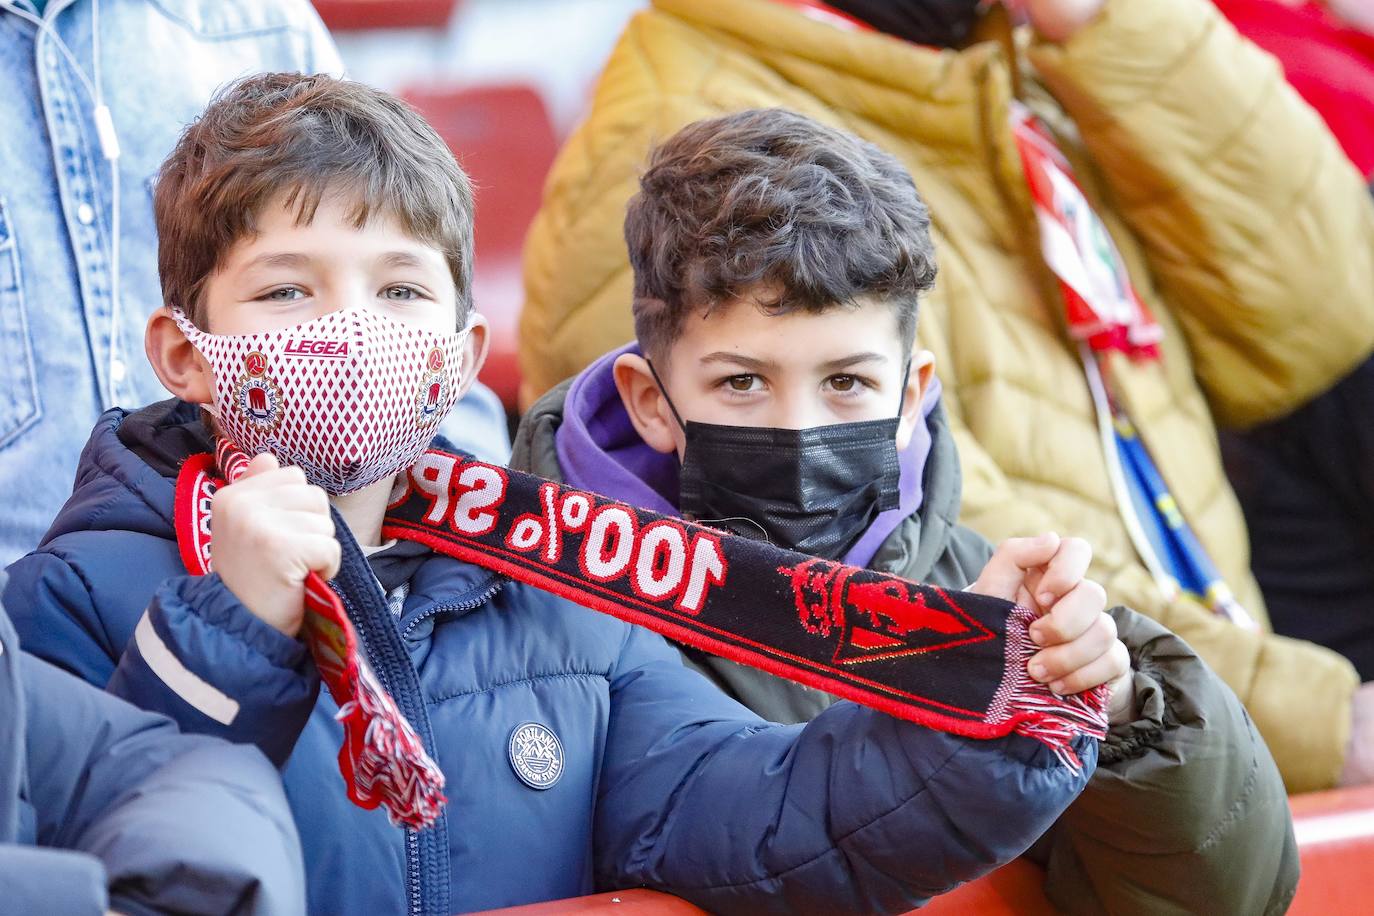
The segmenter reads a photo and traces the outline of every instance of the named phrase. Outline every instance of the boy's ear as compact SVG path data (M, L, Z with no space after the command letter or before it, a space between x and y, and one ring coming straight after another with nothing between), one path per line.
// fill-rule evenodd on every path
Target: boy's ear
M490 343L489 325L487 319L479 313L474 313L472 326L465 342L462 358L463 372L460 384L459 400L465 395L476 380L488 355Z
M156 375L167 390L177 397L188 402L203 405L212 403L214 386L213 371L203 356L198 352L178 326L169 309L163 307L154 311L148 320L145 330L145 352Z
M669 406L653 376L645 359L637 354L626 353L617 358L613 367L614 380L622 402L631 421L641 438L652 448L661 453L675 453L677 449L677 427Z
M918 350L913 352L907 378L896 444L899 451L907 449L917 424L923 422L921 406L926 391L933 377L934 369L934 358L932 352L925 350Z

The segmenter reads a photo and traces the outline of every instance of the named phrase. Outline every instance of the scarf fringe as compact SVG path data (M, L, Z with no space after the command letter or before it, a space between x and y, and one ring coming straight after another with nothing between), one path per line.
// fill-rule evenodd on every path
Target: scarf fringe
M1006 666L1003 680L989 707L991 722L1014 721L1012 732L1038 741L1051 749L1059 761L1076 773L1082 772L1082 763L1072 745L1074 738L1082 734L1098 740L1105 738L1108 726L1107 714L1111 688L1105 684L1077 695L1059 696L1029 675L1028 666L1030 660L1040 649L1029 637L1029 626L1036 618L1035 613L1019 605L1010 613L1006 633Z
M432 824L447 800L443 793L446 778L425 751L417 734L368 669L363 667L358 678L355 697L341 705L335 718L343 723L347 734L340 752L340 765L346 768L346 781L351 801L368 810L383 805L392 824L420 830Z

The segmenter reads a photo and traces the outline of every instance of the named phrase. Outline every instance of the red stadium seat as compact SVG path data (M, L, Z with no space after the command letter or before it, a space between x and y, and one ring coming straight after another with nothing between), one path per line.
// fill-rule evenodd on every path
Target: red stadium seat
M1374 785L1360 788L1297 796L1290 799L1303 872L1289 916L1307 916L1369 912L1368 872L1374 864ZM1043 871L1020 859L991 874L937 898L918 912L923 916L1051 916L1056 912L1042 893ZM491 911L506 916L685 916L704 912L680 899L646 890L631 890Z
M509 409L515 409L519 385L517 354L519 310L523 301L521 254L525 234L539 206L543 183L557 150L557 140L543 100L536 90L526 85L491 85L451 89L432 87L413 88L400 94L423 114L449 146L477 186L476 245L474 287L475 304L491 323L492 345L481 379L497 392Z
M1315 916L1319 914L1350 914L1371 911L1369 886L1370 870L1374 865L1374 785L1357 788L1296 796L1289 800L1301 858L1302 874L1296 896L1288 916Z
M328 28L334 31L354 31L396 28L442 28L447 25L461 0L314 0L313 5Z

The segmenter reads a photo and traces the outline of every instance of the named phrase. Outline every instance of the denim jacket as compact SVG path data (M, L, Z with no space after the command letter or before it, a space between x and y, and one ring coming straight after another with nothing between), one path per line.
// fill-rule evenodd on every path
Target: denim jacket
M184 126L201 112L214 92L236 78L259 71L343 72L336 50L310 5L302 0L103 0L98 4L100 72L93 67L92 0L49 0L42 14L52 31L43 31L0 4L0 360L0 569L35 546L69 493L86 432L102 410L115 405L141 405L166 397L142 352L146 317L161 304L152 202L153 177ZM494 396L484 389L468 396L445 425L445 433L463 447L498 461L507 455L505 419ZM119 147L119 315L112 321L111 247L112 183L110 163L102 156L87 79L98 79L116 129ZM80 71L65 57L52 32L66 45ZM8 0L8 4L33 12L28 0Z

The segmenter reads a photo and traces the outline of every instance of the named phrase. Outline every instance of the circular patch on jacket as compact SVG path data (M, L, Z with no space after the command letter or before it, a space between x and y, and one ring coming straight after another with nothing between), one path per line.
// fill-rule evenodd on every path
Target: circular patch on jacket
M548 789L558 782L564 770L564 753L559 739L551 729L540 723L528 722L515 727L510 736L508 750L510 763L518 778L528 786L538 790Z

